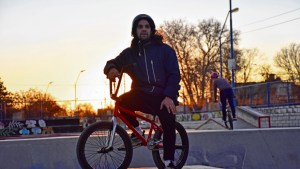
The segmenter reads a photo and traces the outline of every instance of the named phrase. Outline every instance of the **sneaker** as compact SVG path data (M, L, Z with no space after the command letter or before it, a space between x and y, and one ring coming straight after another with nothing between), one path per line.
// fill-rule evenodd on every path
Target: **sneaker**
M173 162L171 162L164 168L167 169L176 169L175 164L174 166Z

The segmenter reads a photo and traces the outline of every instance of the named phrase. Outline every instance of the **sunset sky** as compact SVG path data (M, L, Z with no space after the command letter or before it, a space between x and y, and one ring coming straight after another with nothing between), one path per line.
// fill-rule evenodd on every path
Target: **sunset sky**
M215 18L223 24L229 9L229 0L153 0L149 1L135 0L54 0L0 0L0 77L7 89L12 92L34 88L45 92L48 87L48 92L58 100L74 100L75 82L78 76L77 93L78 100L86 100L90 102L98 109L104 103L103 98L108 96L108 82L103 74L103 68L107 60L113 58L125 48L129 46L131 38L131 24L133 19L137 14L144 13L149 14L154 20L158 27L165 21L176 19L184 19L192 24L205 19ZM232 0L232 8L239 8L238 12L233 14L233 28L241 32L240 48L258 48L263 55L268 58L267 62L271 62L273 57L282 47L286 47L290 43L300 43L300 0ZM229 27L229 19L226 26ZM81 69L86 71L80 73ZM53 83L48 86L49 82Z

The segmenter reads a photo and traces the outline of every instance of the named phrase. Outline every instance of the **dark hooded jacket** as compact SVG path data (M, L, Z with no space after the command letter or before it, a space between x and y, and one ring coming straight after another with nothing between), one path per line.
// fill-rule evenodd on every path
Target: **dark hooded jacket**
M111 68L115 68L120 71L125 67L127 68L123 71L128 74L132 78L131 90L141 91L145 93L157 96L168 96L173 100L176 105L178 105L178 92L180 88L179 81L180 83L180 75L178 63L176 54L174 50L168 45L164 43L160 43L153 41L151 41L146 44L141 44L140 42L138 49L131 47L127 48L120 53L116 58L108 61L104 69L106 76Z

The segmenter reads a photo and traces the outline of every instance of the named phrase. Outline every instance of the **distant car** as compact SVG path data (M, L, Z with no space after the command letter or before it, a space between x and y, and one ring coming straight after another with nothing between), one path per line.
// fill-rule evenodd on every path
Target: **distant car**
M142 129L145 129L150 128L150 123L146 121L142 120L141 122L140 120L140 125Z

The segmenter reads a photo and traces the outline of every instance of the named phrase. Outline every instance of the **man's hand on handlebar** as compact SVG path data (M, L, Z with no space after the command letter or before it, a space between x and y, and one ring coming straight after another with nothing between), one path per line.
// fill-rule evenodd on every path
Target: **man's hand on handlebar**
M119 77L120 74L119 71L115 68L111 68L108 73L107 76L107 78L111 80L111 81L115 81L116 76L117 77Z

